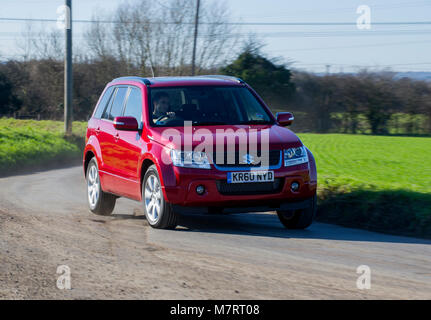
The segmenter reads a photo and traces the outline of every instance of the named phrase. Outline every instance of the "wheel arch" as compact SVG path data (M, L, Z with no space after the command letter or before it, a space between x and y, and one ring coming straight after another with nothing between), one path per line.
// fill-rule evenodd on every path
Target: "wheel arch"
M92 158L94 158L96 156L94 152L91 150L87 150L84 157L84 175L86 179L88 165Z
M148 169L151 165L155 164L153 160L149 158L145 158L142 162L141 168L140 179L141 187L142 189L142 185L145 174ZM159 174L160 176L160 173Z
M151 165L155 165L159 176L160 181L163 194L166 201L167 197L165 190L164 175L161 167L154 155L150 153L146 153L143 158L142 163L141 161L140 176L140 191L141 197L142 199L142 194L143 180L148 169Z
M84 175L86 178L86 171L89 163L92 158L95 157L97 162L98 167L103 170L102 165L103 167L103 161L100 147L99 142L94 136L91 136L88 140L83 153L83 163Z

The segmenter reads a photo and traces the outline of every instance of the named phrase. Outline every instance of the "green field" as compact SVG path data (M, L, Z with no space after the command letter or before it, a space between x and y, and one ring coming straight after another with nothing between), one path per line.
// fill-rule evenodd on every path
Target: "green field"
M431 237L431 138L333 134L298 134L302 141L313 153L316 159L318 174L318 189L319 201L318 220L391 233ZM0 174L9 174L18 169L42 166L48 167L56 163L80 159L82 155L83 139L86 127L86 122L73 122L73 136L65 137L62 132L64 123L53 121L43 121L0 119Z
M344 187L346 191L354 190L359 188L365 190L407 190L422 193L431 193L431 138L356 135L334 134L299 134L300 139L315 154L319 176L319 184L323 189L330 185Z
M343 225L401 234L426 236L431 238L431 138L330 134L300 134L301 141L313 152L316 159L318 175L319 213L318 218L323 221L335 222Z
M64 163L82 157L81 151L83 144L83 138L87 123L79 122L73 122L73 136L65 137L63 133L63 123L58 121L44 121L8 119L2 118L0 121L0 174L2 175L28 168L47 167L59 163Z

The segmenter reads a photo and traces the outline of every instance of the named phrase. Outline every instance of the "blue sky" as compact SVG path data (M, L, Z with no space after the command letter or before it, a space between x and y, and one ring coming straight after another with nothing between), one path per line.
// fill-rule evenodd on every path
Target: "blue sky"
M374 69L390 68L395 71L431 71L431 24L425 25L372 25L370 30L358 30L355 25L331 26L241 26L240 33L255 32L266 45L263 50L269 57L280 57L286 61L291 61L294 67L312 71L321 72L326 70L326 65L330 65L330 72L354 71L362 67ZM359 5L368 5L371 9L371 22L400 22L431 21L431 1L383 0L366 1L362 0L349 0L337 1L331 0L319 1L303 0L299 1L283 0L228 0L226 2L231 11L232 21L253 22L344 22L355 23L358 16L356 10ZM0 18L36 18L57 19L56 8L65 2L61 0L0 0ZM0 22L0 55L7 58L14 57L20 53L16 43L25 22ZM111 10L117 7L121 0L73 0L73 19L90 19L95 10ZM82 25L75 24L75 34L82 32Z

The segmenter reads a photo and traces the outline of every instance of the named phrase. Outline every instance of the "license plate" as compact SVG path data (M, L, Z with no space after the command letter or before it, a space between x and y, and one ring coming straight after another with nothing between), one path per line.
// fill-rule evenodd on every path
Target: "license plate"
M245 172L228 172L227 175L227 183L245 183L266 182L270 182L274 181L274 171L247 171Z

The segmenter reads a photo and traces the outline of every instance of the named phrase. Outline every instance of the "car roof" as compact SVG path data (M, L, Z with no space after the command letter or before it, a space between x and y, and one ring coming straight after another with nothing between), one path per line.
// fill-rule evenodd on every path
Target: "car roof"
M147 78L135 76L132 76L117 78L112 81L114 83L124 83L137 82L142 83L148 86L154 87L179 86L184 86L213 85L215 86L220 85L224 86L229 85L241 85L245 82L239 78L221 75L204 75L202 76L193 76L171 77L161 77Z

